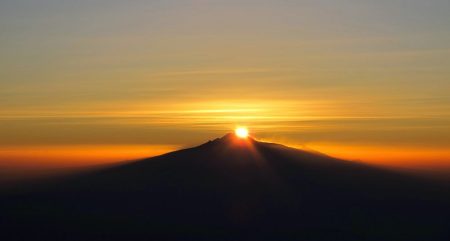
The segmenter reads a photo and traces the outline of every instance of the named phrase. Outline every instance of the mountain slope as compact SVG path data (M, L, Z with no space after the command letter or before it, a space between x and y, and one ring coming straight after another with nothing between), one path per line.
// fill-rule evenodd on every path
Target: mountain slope
M120 240L124 239L165 240L377 240L421 240L432 236L434 240L447 240L449 208L448 186L431 183L412 177L348 161L340 160L319 154L307 152L275 144L259 142L252 139L240 139L229 133L223 137L197 147L174 152L168 154L61 180L36 187L32 190L2 197L3 226L7 227L9 239L20 237L24 239L37 236L61 240Z

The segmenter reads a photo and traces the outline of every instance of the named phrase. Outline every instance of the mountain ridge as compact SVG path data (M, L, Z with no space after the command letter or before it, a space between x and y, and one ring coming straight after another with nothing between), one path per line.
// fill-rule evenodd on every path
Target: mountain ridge
M21 234L24 239L39 235L51 240L56 234L60 240L97 240L107 236L109 240L135 239L140 240L156 239L171 240L339 240L422 240L433 235L434 240L446 240L450 199L447 186L435 185L413 177L362 164L321 155L273 143L260 142L252 138L241 139L231 133L198 146L80 175L50 183L43 188L35 188L31 191L1 198L3 205L0 209L3 215L2 224L8 232L18 233L25 227L31 232ZM75 234L70 238L67 233Z

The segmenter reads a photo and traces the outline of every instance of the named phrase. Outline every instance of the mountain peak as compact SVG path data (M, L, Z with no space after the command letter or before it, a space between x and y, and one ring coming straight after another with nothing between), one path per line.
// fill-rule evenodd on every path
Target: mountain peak
M255 139L249 136L245 138L242 138L238 136L234 133L228 133L223 136L215 139L204 144L206 144L213 143L219 145L238 145L238 146L241 145L255 143L259 143Z
M219 139L228 140L237 140L246 141L250 140L255 141L253 140L255 139L250 136L243 138L238 136L234 133L230 133L232 132L225 134L224 136Z

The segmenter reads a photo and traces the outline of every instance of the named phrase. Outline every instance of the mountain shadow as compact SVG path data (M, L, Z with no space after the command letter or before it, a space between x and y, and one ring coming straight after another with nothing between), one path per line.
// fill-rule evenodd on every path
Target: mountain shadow
M1 194L0 219L2 240L207 240L431 240L450 240L450 203L449 186L444 183L438 183L370 166L291 148L277 144L260 142L251 138L241 139L232 134L227 135L196 147L113 167L33 185Z

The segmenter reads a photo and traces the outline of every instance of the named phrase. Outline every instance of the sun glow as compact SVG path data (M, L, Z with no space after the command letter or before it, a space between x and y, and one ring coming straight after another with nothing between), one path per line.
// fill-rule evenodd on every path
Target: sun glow
M249 133L247 128L245 127L239 127L235 129L235 132L236 136L240 137L238 138L243 138L243 139L248 137Z

